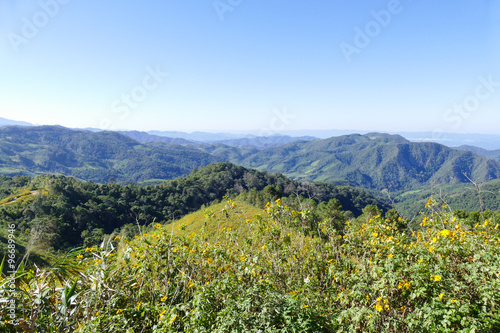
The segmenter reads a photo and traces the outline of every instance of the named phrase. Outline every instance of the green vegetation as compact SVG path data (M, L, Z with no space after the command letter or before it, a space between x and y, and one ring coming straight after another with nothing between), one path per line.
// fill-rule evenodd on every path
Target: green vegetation
M5 321L0 322L0 328L6 332L37 331L52 332L357 332L498 332L500 328L500 230L497 220L484 220L473 225L466 219L454 216L436 202L428 200L419 231L406 229L404 220L382 218L376 206L367 207L363 215L348 222L341 231L328 219L321 220L309 219L311 213L308 208L298 211L289 207L280 199L266 206L265 212L250 219L241 212L238 202L229 199L222 205L210 207L204 214L207 225L196 232L172 234L172 226L156 225L131 241L120 235L112 235L100 246L73 251L57 264L49 268L21 267L15 274L1 277L0 287L12 294L6 300L16 300L12 304L18 325L13 327L7 306L0 310ZM226 220L239 220L239 228L248 232L222 226ZM206 230L218 225L216 234L208 237Z
M267 149L229 147L221 144L184 146L159 142L143 144L117 133L77 131L56 127L0 128L0 171L15 173L14 177L0 176L0 258L5 258L0 267L0 332L391 332L500 332L500 180L496 179L500 174L500 163L431 143L413 144L398 136L378 134L354 135L308 142L304 141ZM280 171L303 181L293 180L280 173L268 173L226 163L205 164L226 159L265 170ZM355 184L372 190L364 190L344 185ZM472 186L468 177L479 183Z
M67 250L79 246L91 246L100 242L106 234L124 232L129 238L139 233L142 228L153 223L167 224L210 203L220 201L224 195L235 197L261 208L270 200L291 197L291 205L298 208L307 198L310 206L336 199L343 208L350 211L347 216L357 216L362 214L362 208L369 204L376 205L385 211L390 208L386 203L375 198L365 191L349 187L341 187L320 183L300 183L278 174L271 174L248 169L227 163L218 163L196 170L186 177L172 180L154 186L120 185L114 183L102 184L81 181L63 176L38 176L32 179L23 175L12 178L3 176L0 180L0 237L0 256L6 252L5 234L6 224L14 224L19 242L30 249L33 253L47 259L59 250Z
M193 168L201 167L221 160L198 149L175 144L157 142L148 144L142 144L124 135L114 132L92 132L80 130L75 130L54 126L43 126L41 127L10 127L0 128L0 171L7 175L16 175L23 174L33 176L39 174L61 174L95 182L106 183L111 180L126 183L143 181L155 178L164 179L171 179L189 174Z
M354 134L322 140L296 142L274 148L263 150L250 155L230 160L234 163L271 172L279 172L300 180L312 180L330 182L380 190L386 189L391 192L406 191L424 187L430 188L434 185L443 184L468 183L467 178L462 174L465 173L477 182L483 182L499 178L500 174L500 163L474 154L468 151L455 150L439 144L410 142L400 136L374 133L364 135Z
M116 182L123 184L146 182L152 180L167 180L188 175L193 169L222 161L270 172L279 172L297 180L318 181L361 187L374 190L387 190L391 192L410 191L421 188L431 188L436 185L468 183L466 174L480 184L500 177L500 162L467 151L453 149L434 143L412 143L400 136L376 133L348 135L321 140L307 140L290 142L292 138L281 137L251 140L261 142L258 149L251 145L247 139L226 142L232 146L221 144L197 144L183 140L164 138L165 142L153 141L158 139L139 132L125 132L143 143L116 132L92 132L52 126L36 127L10 127L0 128L0 172L7 175L61 174L99 183Z

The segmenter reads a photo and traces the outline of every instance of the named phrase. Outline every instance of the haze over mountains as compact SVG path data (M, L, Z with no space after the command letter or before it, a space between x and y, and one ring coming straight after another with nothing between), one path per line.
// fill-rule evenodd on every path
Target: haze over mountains
M125 134L142 143L158 141L163 142L184 144L195 143L222 143L228 145L239 147L246 147L253 146L256 148L268 148L299 140L305 140L326 139L331 137L347 135L355 133L362 134L370 133L370 131L350 130L284 130L269 136L264 136L258 131L251 132L229 133L221 132L217 133L197 131L191 133L176 131L166 131L152 130L148 132L132 130L119 130L118 132ZM469 146L473 148L477 147L483 149L479 154L488 157L492 155L488 150L495 150L500 149L500 135L484 134L447 133L437 132L390 132L390 134L398 134L410 141L415 142L433 142L442 144L451 147ZM9 126L36 126L28 122L11 120L0 117L0 127ZM103 130L95 128L81 128L81 129L96 132L104 131ZM174 139L184 139L185 141Z

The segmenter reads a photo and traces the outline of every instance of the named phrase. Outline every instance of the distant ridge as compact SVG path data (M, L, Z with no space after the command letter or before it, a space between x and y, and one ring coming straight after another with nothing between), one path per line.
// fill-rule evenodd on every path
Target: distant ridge
M21 174L32 175L47 173L61 174L102 183L106 183L111 179L121 182L137 182L155 179L171 179L189 174L195 168L222 161L215 157L199 149L170 143L143 144L123 134L108 131L94 132L82 130L75 130L57 126L15 127L0 127L0 174L11 175Z
M21 121L12 120L1 117L0 118L0 127L11 126L33 126L33 124L27 122Z
M296 142L274 148L262 150L233 161L244 166L272 172L279 172L299 180L313 180L353 185L380 190L400 191L436 184L452 184L469 182L463 173L480 182L484 182L500 178L500 162L466 151L459 151L440 144L428 142L411 142L401 136L379 133L370 133L363 135L355 134L308 142Z
M181 145L193 145L195 142L180 138L173 138L169 137L150 134L146 132L136 131L117 131L120 133L132 138L137 141L143 143L158 142L173 143Z
M489 150L481 148L475 146L465 145L461 145L463 146L454 147L454 149L466 151L470 151L478 155L487 157L495 160L500 161L500 149L494 150Z
M355 186L376 190L405 191L442 184L458 184L468 182L467 176L480 183L500 178L500 162L468 151L453 149L440 144L428 142L411 142L402 136L383 133L352 134L320 140L310 140L281 136L257 138L237 139L224 143L196 143L185 139L159 138L143 132L129 131L128 136L117 132L105 131L93 132L85 130L74 130L58 126L35 126L29 127L12 126L0 128L0 174L10 175L23 174L58 173L98 182L107 182L110 178L122 183L165 180L187 175L194 169L218 162L227 162L264 171L284 174L297 180L318 181ZM260 141L261 147L253 146ZM479 154L485 151L475 149Z

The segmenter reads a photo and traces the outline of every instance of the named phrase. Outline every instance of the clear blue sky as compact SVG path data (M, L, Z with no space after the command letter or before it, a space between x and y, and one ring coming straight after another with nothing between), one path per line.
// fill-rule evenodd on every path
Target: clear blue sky
M439 1L424 0L378 1L221 0L103 1L52 0L30 1L5 0L0 2L0 117L42 124L58 124L71 127L97 127L115 129L205 131L226 130L248 130L347 129L389 131L433 131L439 129L449 132L497 133L500 122L500 2L491 0Z

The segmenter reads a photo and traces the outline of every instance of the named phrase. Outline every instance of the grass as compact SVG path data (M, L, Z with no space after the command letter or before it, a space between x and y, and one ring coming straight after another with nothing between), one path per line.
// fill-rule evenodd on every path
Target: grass
M246 223L241 223L252 218L256 215L261 214L262 210L243 202L239 202L229 201L216 204L187 215L170 225L165 226L166 230L173 231L174 236L185 236L193 233L199 233L202 229L208 239L216 239L226 230L234 230L238 233L238 237L249 236L249 229L245 227Z

